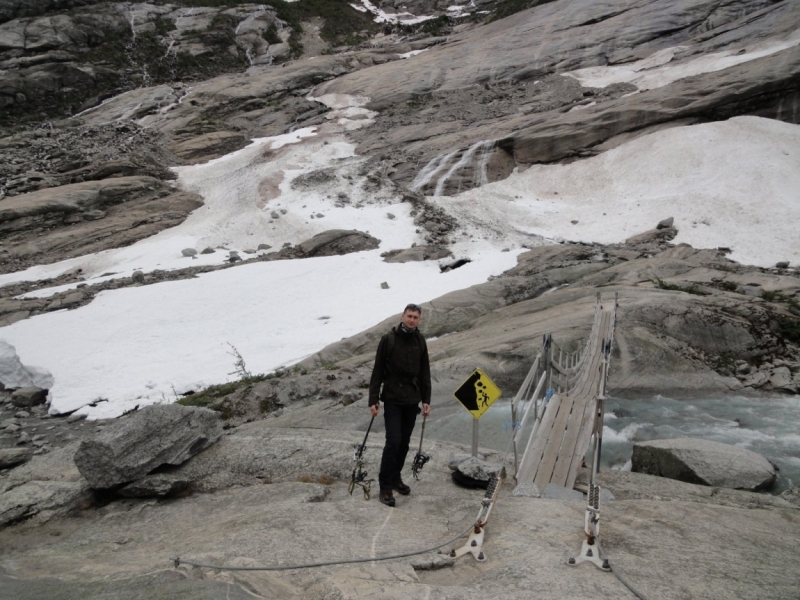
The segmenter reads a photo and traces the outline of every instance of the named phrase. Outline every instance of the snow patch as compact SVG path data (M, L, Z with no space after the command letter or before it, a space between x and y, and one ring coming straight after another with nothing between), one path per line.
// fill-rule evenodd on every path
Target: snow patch
M800 44L800 30L797 30L786 39L781 41L770 40L756 45L749 49L730 50L722 52L707 54L676 64L670 64L678 53L689 48L682 46L660 50L649 57L629 64L609 67L590 67L562 74L578 80L582 86L602 88L615 83L630 83L636 85L640 91L662 87L680 79L692 76L721 70L773 54Z
M739 117L724 121L669 129L643 136L597 156L563 165L534 165L505 179L448 198L434 198L442 207L456 215L466 231L476 237L521 244L535 237L615 244L653 227L662 219L673 216L679 233L674 243L687 243L697 248L731 247L733 261L768 267L779 261L800 262L800 246L797 242L796 222L800 222L800 167L800 126L760 117ZM454 254L474 242L466 238L453 248Z

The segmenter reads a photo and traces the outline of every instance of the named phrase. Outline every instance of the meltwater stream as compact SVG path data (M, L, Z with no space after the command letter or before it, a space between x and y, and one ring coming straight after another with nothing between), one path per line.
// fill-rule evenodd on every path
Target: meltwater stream
M735 445L761 454L780 468L776 486L767 491L774 494L800 483L800 396L774 396L762 398L735 396L720 398L675 399L659 395L645 399L608 399L604 424L602 458L602 468L629 469L634 442L683 437L698 438ZM462 408L448 405L435 412L426 427L426 437L463 444L468 447L471 443L473 417ZM509 402L499 400L484 414L479 424L479 446L504 452L507 447L512 427Z

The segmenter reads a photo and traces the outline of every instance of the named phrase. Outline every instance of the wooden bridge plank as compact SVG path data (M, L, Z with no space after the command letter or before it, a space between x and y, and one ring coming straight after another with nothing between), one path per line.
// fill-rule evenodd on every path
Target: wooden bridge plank
M545 409L535 437L530 439L528 443L528 447L523 455L523 461L520 465L520 469L517 478L517 482L532 483L537 472L546 443L551 433L553 424L561 402L561 395L554 393Z
M534 478L534 482L540 490L543 490L551 480L554 465L560 450L564 436L565 428L572 410L574 400L569 396L563 396L560 405L559 411L552 427L552 432L546 444L539 468Z
M596 410L596 400L599 394L602 381L602 360L597 370L597 386L591 402L587 404L580 426L580 430L577 438L575 450L569 469L565 486L573 487L579 467L588 450L594 426L594 418ZM603 325L601 339L610 339L614 332L613 313L610 312L606 314L607 318Z

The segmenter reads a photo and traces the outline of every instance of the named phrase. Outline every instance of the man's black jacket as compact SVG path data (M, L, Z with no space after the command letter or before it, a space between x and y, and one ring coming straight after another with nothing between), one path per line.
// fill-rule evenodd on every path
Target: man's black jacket
M369 405L376 405L381 399L384 403L409 405L421 403L430 404L431 384L429 360L427 346L421 333L417 330L405 333L399 325L381 338L377 351L369 388ZM394 341L390 341L393 335Z

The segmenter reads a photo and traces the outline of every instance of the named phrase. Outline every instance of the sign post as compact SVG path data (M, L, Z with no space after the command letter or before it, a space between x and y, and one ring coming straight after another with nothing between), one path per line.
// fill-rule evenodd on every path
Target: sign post
M479 367L466 380L454 393L454 396L459 402L474 418L473 427L472 450L472 456L477 458L478 438L478 427L479 419L502 394L500 390Z

